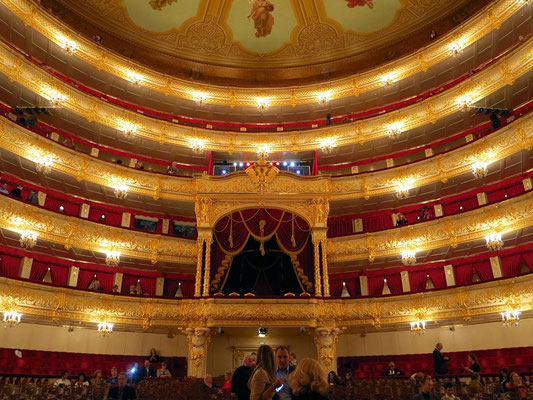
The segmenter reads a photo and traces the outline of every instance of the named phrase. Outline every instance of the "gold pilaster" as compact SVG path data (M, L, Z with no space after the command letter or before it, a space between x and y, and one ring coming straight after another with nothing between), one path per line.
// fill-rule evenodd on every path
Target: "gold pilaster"
M212 239L206 239L205 263L204 270L204 272L203 296L209 296L210 280L210 265L211 249Z
M315 285L315 296L322 296L321 283L320 264L320 260L319 247L320 241L318 240L313 239L314 257L314 263Z
M197 265L195 281L195 292L194 296L196 297L200 297L201 295L201 280L202 276L203 256L203 247L205 240L202 238L198 238L197 241Z
M211 336L211 332L209 328L202 327L200 328L187 328L185 331L187 335L188 345L188 376L202 378L205 376L207 368L207 351Z
M327 248L326 239L322 239L320 242L321 249L322 255L322 259L323 289L323 293L325 297L330 297L329 276L328 272L327 255Z
M336 371L337 367L336 358L336 347L338 336L342 331L338 328L328 328L320 327L315 329L313 337L317 348L317 354L319 363L328 371L332 370Z

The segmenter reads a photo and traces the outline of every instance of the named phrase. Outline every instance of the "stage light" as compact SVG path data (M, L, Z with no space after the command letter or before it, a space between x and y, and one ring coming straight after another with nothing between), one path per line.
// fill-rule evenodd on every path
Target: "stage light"
M295 166L295 162L291 162L290 165L290 167L294 167Z
M223 175L226 175L227 173L227 169L226 171L225 169L221 171L222 176Z
M301 172L302 171L298 170L297 169L296 174L301 174Z
M235 167L237 167L238 163L236 162L234 162L233 165Z
M240 162L239 165L239 167L243 167L244 165L244 163Z
M287 162L283 162L282 166L283 165L285 167L289 164Z

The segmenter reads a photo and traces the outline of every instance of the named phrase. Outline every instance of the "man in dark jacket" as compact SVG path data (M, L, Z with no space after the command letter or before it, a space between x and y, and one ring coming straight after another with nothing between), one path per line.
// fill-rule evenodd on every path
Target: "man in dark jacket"
M446 364L448 360L449 362L449 357L445 356L441 353L441 351L443 347L441 343L437 343L435 348L433 352L434 366L435 372L438 374L444 374L448 373L447 365Z
M156 372L152 366L151 368L150 362L147 358L144 363L144 366L140 368L139 372L139 376L142 378L147 378L154 377L156 376Z
M135 389L131 386L127 385L127 377L125 372L121 372L118 377L118 385L111 388L108 395L107 399L128 400L133 400L137 399L136 393Z
M253 355L248 355L244 358L243 365L237 368L234 373L232 378L231 387L231 392L235 393L238 400L249 400L250 396L250 391L248 387L248 382L250 378L255 367L255 359Z
M412 400L438 400L439 398L432 392L433 386L433 381L431 377L432 376L425 376L421 387L421 392L414 396Z

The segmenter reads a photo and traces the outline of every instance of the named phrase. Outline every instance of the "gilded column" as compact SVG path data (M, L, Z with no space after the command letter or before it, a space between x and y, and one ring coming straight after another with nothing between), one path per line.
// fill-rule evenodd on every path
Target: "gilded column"
M194 296L196 297L200 297L201 295L201 281L202 277L203 257L203 245L205 240L203 238L199 238L197 241L197 267L195 281L195 291Z
M209 296L210 288L210 265L211 249L212 239L206 239L206 246L205 259L204 274L203 295L204 296Z
M336 354L336 346L340 329L338 328L316 328L314 332L314 340L317 347L317 354L319 363L328 371L332 370L337 371Z
M314 263L315 285L315 296L322 296L321 282L320 265L320 260L319 247L320 241L318 240L313 240L314 254Z
M321 249L322 253L322 263L323 293L325 297L330 297L329 276L328 272L327 255L327 247L326 240L323 238L320 242Z
M186 330L188 345L188 376L191 376L201 378L205 377L207 368L207 351L211 336L211 332L209 328L187 328Z

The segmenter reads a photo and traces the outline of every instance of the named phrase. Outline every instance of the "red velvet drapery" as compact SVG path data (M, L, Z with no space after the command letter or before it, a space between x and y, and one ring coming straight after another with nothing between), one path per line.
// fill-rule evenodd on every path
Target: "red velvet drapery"
M32 264L30 276L30 280L36 282L42 282L48 270L49 266L49 264L43 263L38 261L34 261Z
M307 282L312 282L313 263L312 246L310 239L310 229L306 221L292 213L277 209L266 209L248 209L235 212L219 220L214 229L215 240L211 252L211 279L218 284L217 291L221 288L224 276L228 273L227 269L222 268L222 261L229 257L239 254L247 243L250 236L261 243L265 243L274 237L282 251L294 258L297 263L300 272L296 271L300 280L308 278ZM305 291L309 291L312 286L303 284ZM302 273L307 277L303 278Z
M0 266L0 271L2 275L11 278L18 278L19 276L20 267L21 263L21 259L17 257L6 255L1 255Z

